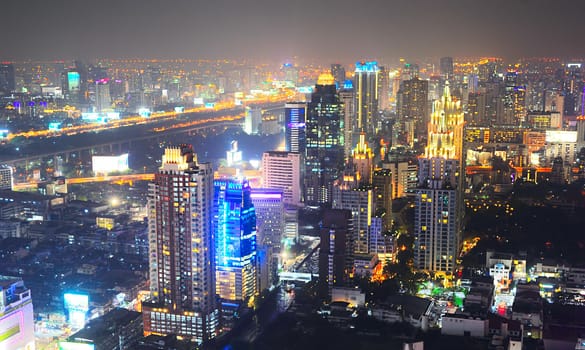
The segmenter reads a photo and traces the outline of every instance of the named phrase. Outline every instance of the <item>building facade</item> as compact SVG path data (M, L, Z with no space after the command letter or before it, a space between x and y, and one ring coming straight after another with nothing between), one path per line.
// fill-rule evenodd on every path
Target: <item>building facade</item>
M215 337L219 331L219 313L216 302L214 238L212 229L213 173L210 163L198 163L191 146L184 145L176 148L167 148L163 156L162 165L149 187L148 214L151 301L143 303L144 334L176 334L200 343Z

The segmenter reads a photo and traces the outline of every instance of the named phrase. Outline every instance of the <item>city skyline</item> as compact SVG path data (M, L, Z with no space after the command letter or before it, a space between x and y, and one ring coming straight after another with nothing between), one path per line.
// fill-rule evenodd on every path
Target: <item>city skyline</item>
M0 32L12 34L3 37L3 42L9 49L2 54L1 60L87 58L132 58L141 57L166 58L207 58L260 59L280 62L301 58L309 61L330 62L350 62L363 58L397 59L402 57L481 56L501 56L507 59L529 56L560 56L566 58L585 56L585 50L577 44L585 32L579 16L585 9L585 3L567 0L555 1L539 0L528 3L521 1L472 2L460 0L431 1L425 0L387 2L376 0L359 6L349 1L292 2L259 0L235 4L227 0L210 2L177 0L162 2L128 0L118 4L108 0L97 3L62 0L41 3L26 0L4 4ZM319 40L317 33L324 31L337 34L338 40Z

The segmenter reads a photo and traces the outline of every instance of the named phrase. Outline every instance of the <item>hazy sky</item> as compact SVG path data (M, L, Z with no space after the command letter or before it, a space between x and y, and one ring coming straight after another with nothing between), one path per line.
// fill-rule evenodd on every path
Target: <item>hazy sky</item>
M107 58L245 58L282 61L297 56L305 60L348 63L361 58L394 59L400 57L408 58L491 55L510 58L521 56L585 56L585 0L289 0L15 0L2 0L0 7L0 59Z

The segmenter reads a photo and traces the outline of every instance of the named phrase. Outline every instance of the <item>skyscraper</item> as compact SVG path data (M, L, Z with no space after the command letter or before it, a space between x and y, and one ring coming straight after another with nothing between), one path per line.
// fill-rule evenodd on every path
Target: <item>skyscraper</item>
M353 233L352 214L350 210L328 209L323 213L323 223L320 230L321 244L319 255L319 290L322 297L326 297L331 292L331 288L335 286L346 286L353 271Z
M23 280L17 277L4 276L0 275L0 349L18 349L35 350L35 344L33 308L30 290L25 287Z
M176 148L167 148L162 159L162 166L149 187L148 208L148 224L150 247L150 284L152 301L143 303L144 334L176 334L200 343L216 336L219 329L219 314L216 304L214 237L212 229L213 171L210 163L198 163L191 146L184 145Z
M15 70L13 64L0 64L0 94L8 94L12 92L16 89Z
M369 135L373 135L376 129L378 120L379 76L379 69L376 61L369 61L367 62L357 62L356 65L354 79L354 86L356 93L356 124L353 132L359 132L364 131Z
M267 188L280 189L283 191L283 199L284 203L295 206L301 206L301 155L297 153L274 151L264 152L262 159L262 170L263 186Z
M338 89L342 88L345 81L345 74L346 76L345 68L340 64L331 64L331 69L330 71L335 80L335 83Z
M464 115L461 108L460 101L454 101L450 95L449 84L447 83L442 98L434 102L433 111L429 125L427 146L425 150L425 155L419 159L419 187L416 191L415 204L415 242L414 263L416 268L431 271L441 271L446 272L453 271L460 248L462 229L462 212L463 151L462 147L463 139Z
M13 188L13 171L12 167L6 164L0 164L0 190L12 190Z
M303 102L285 103L285 151L304 154L306 145L306 135L305 137L306 122L307 104Z
M244 301L257 293L257 284L256 261L257 256L256 237L256 214L251 198L251 190L247 180L231 179L216 179L214 183L214 197L213 202L214 206L213 225L215 233L216 267L216 287L217 293L222 299L232 301Z
M339 177L343 168L344 158L344 123L343 106L337 94L333 77L329 74L322 74L319 78L307 109L305 167L304 180L304 199L306 204L317 205L331 202L331 190L333 182Z
M346 80L343 84L338 91L339 97L344 106L344 155L345 161L348 161L351 156L352 146L353 146L354 128L354 124L356 112L355 105L355 91L353 87L353 80Z
M418 76L409 80L403 81L402 86L399 92L398 107L398 115L405 120L414 122L415 133L419 136L424 136L426 124L428 120L428 81L419 79Z
M440 72L442 77L444 81L447 81L452 80L454 72L453 59L452 57L442 57L440 60Z
M111 102L109 80L107 79L102 79L95 82L95 106L97 112L104 112L111 109Z

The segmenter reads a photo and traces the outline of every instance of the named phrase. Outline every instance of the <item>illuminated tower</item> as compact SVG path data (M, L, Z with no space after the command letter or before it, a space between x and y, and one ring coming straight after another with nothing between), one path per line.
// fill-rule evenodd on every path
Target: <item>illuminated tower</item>
M464 120L464 116L459 101L453 101L447 81L442 98L434 102L432 115L428 127L428 137L424 155L419 160L419 185L416 190L415 205L415 243L414 262L416 268L431 271L453 271L460 248L460 244L462 229L462 212L463 151L462 147Z
M356 122L354 130L356 132L364 131L369 135L373 134L377 125L379 82L379 69L376 61L370 61L368 62L356 62L354 81L354 86L356 93Z
M216 287L217 293L222 299L232 301L243 301L257 293L256 257L257 252L256 245L256 214L251 198L251 190L247 180L229 179L219 179L214 181L214 195L213 199L214 207L213 223L215 234L216 266Z
M307 205L319 205L331 202L331 191L333 182L340 176L344 162L344 114L343 106L336 91L333 77L329 73L320 75L314 92L311 97L311 101L308 105L306 127L306 143L304 185L304 200Z
M345 81L345 74L346 76L345 68L340 64L331 64L331 68L330 71L335 80L336 85L338 89L342 88Z
M145 334L176 334L200 343L216 336L218 332L219 313L216 304L214 240L212 226L213 171L210 163L198 163L191 146L184 145L177 148L167 148L162 159L162 165L149 187L148 206L148 215L150 274L151 301L143 303L143 317Z
M307 108L307 103L302 102L285 103L285 151L304 154L306 144L305 127Z
M14 91L15 91L16 87L15 72L14 66L11 64L6 64L2 63L4 64L0 64L0 94L4 94L7 95Z
M95 107L97 112L103 112L107 111L111 109L110 87L108 79L103 79L96 81L95 90Z
M353 143L354 122L356 113L355 104L355 91L353 87L353 80L346 80L343 84L339 89L338 93L340 99L344 106L344 137L345 141L344 146L344 157L347 162L351 156L351 154Z
M361 132L358 143L353 151L353 155L352 160L354 168L360 184L372 184L373 157L373 151L365 140L365 133Z

